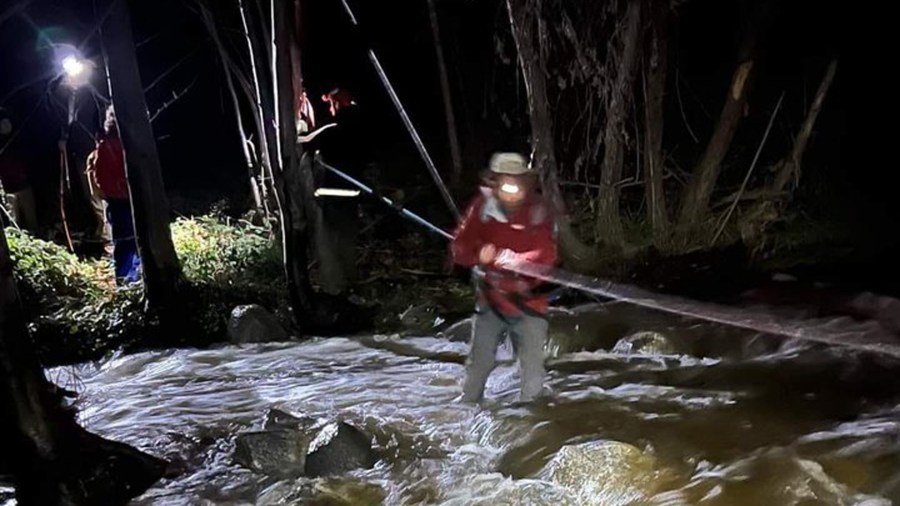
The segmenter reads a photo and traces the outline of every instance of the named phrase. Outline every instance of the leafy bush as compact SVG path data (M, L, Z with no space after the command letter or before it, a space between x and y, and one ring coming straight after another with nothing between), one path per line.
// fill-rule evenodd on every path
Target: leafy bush
M142 291L140 285L116 288L111 260L83 260L72 254L62 246L36 238L9 227L7 234L20 291L33 336L40 352L50 364L94 358L123 346L152 344L152 331L142 311ZM276 245L266 229L242 223L234 226L212 217L180 218L172 226L173 241L181 263L186 284L183 288L184 303L188 305L193 325L202 335L189 336L199 344L222 339L229 311L237 304L253 302L275 307L285 302L283 275Z
M223 222L215 217L204 216L197 218L179 218L172 226L172 237L186 280L192 284L225 287L239 286L243 288L258 289L279 288L283 286L283 272L278 250L275 246L274 239L269 230L243 222L234 225Z

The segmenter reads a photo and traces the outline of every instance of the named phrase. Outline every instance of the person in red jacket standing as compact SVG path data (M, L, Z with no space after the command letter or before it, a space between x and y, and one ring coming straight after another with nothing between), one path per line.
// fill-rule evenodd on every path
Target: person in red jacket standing
M91 164L88 168L88 173L93 180L95 188L99 188L107 204L106 213L112 229L113 247L113 255L116 279L119 284L126 284L138 281L140 273L140 263L134 230L129 190L126 175L124 153L114 113L111 106L107 111L104 127L105 135L98 143L91 157Z
M520 361L521 381L521 401L531 400L542 393L545 375L543 350L548 328L547 314L548 300L546 295L535 293L541 283L504 270L503 265L524 262L541 265L553 265L557 262L556 225L550 206L535 189L535 179L523 156L515 153L498 153L491 158L489 186L471 203L456 230L450 247L454 264L474 268L479 287L470 352L466 365L466 374L462 401L478 403L482 399L487 379L495 365L496 348L508 333Z

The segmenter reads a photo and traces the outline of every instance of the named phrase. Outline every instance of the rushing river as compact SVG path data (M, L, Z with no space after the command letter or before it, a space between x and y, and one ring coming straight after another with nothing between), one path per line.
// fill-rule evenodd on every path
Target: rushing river
M517 404L517 370L509 359L490 378L485 405L479 408L458 403L467 344L434 337L404 338L379 337L322 339L296 343L232 346L206 350L175 350L116 357L103 362L50 371L51 378L70 385L76 376L81 421L88 429L183 464L181 475L161 481L133 503L141 505L346 504L504 504L803 505L900 504L900 364L895 359L748 333L611 304L580 315L559 316L555 321L549 360L551 397L531 405ZM297 414L344 419L372 435L381 459L374 468L327 479L279 480L250 472L232 462L236 434L259 428L271 407ZM563 446L592 441L617 441L634 447L630 457L601 461L611 468L575 468L575 484L552 481L546 467ZM626 334L651 330L672 339L653 353L634 353L613 345Z

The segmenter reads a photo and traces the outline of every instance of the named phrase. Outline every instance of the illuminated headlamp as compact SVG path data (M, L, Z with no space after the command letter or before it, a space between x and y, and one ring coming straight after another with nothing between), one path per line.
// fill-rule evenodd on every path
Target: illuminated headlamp
M516 194L521 191L520 187L516 184L512 183L503 183L500 187L500 191L511 194Z

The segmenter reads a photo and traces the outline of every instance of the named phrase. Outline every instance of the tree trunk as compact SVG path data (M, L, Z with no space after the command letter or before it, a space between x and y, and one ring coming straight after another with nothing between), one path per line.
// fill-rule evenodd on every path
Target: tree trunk
M254 23L249 11L240 3L243 25L250 53L258 116L257 126L266 148L263 152L268 162L268 182L272 186L279 222L283 264L288 294L295 323L305 331L309 330L313 313L313 292L308 275L308 239L306 233L306 218L301 204L296 198L303 193L291 190L297 186L296 178L290 179L301 156L296 144L296 129L294 111L291 44L294 36L292 9L281 0L269 2L271 9L268 20L260 0L255 4L260 23Z
M685 240L689 240L689 235L699 227L708 210L708 204L719 175L722 161L728 152L734 135L743 115L751 82L758 32L761 28L760 16L754 16L746 25L738 56L738 65L733 74L726 98L716 125L703 154L694 168L682 200L678 226ZM767 7L763 4L759 9L759 15Z
M157 150L148 114L136 57L127 2L110 0L104 3L110 11L102 26L102 41L107 60L107 68L119 132L125 152L126 170L133 210L136 238L142 263L146 300L150 309L164 309L174 303L180 270L169 227L169 208L165 192Z
M770 224L779 218L780 212L777 199L790 195L790 190L785 190L791 181L798 185L800 174L801 161L813 129L816 120L836 72L837 60L832 60L829 65L816 93L813 102L801 127L796 137L790 153L775 165L776 175L770 187L765 190L762 198L746 212L742 216L740 225L741 237L745 244L754 245L757 250L761 250L765 245L765 233ZM734 199L740 199L739 193Z
M462 170L462 164L451 93L440 35L439 23L435 6L434 0L427 0L428 7L438 66L445 112L453 170L451 181L451 186L455 188L459 186Z
M303 327L317 326L315 319L314 294L308 278L308 254L310 229L304 207L304 196L308 193L304 187L307 180L301 172L301 146L297 141L293 93L295 79L299 79L299 69L295 69L293 63L299 56L295 53L294 2L273 0L275 25L274 30L275 47L274 84L278 100L274 105L278 113L279 140L281 147L281 172L276 174L276 189L282 205L282 224L289 293L295 317Z
M836 72L837 66L837 60L832 60L829 65L816 93L814 100L796 137L790 154L777 165L778 169L771 190L775 193L781 193L791 180L798 181L801 161L818 115L821 109Z
M750 60L740 64L734 72L728 94L717 124L704 152L694 169L690 180L684 194L679 220L679 227L686 233L696 228L707 212L708 203L718 178L722 161L727 153L742 116L747 93L747 84L754 62Z
M53 505L124 504L150 486L162 476L166 463L128 446L103 439L86 431L76 424L73 413L63 409L51 383L47 381L31 344L15 283L12 264L4 230L0 227L0 426L5 442L0 458L0 468L8 469L13 475L18 503L23 506L38 505Z
M294 137L299 159L297 166L288 179L291 195L302 203L305 214L304 220L307 237L311 237L319 272L319 284L323 292L330 295L340 295L348 288L349 276L340 260L340 256L336 251L337 246L335 236L327 227L325 215L319 201L315 198L314 161L311 154L302 152L302 146ZM291 53L292 73L290 74L295 101L298 93L303 93L303 89L301 50L300 44L302 31L302 4L300 0L294 0L294 23L291 27L296 35L292 38L290 47Z
M257 57L257 49L254 45L254 40L259 40L258 33L253 30L248 20L248 13L242 0L238 0L238 7L242 24L243 34L247 45L253 88L252 95L247 87L244 88L250 99L254 113L254 125L258 138L257 156L261 164L260 184L261 198L264 206L268 207L268 188L274 179L274 168L272 155L274 151L270 146L268 130L266 128L266 116L258 69L266 67L260 66L259 61L266 61L266 59Z
M648 48L645 60L644 110L645 114L645 149L644 154L646 175L645 190L648 218L651 224L655 243L660 244L668 234L669 222L663 180L664 159L662 145L664 126L664 102L668 60L668 16L669 4L668 0L647 0L647 12L651 15Z
M640 24L641 1L637 0L628 0L628 6L623 20L624 28L621 38L621 49L615 81L610 89L606 106L606 122L603 131L604 155L600 180L600 193L598 197L597 226L598 240L619 247L624 246L624 238L619 210L619 187L626 148L624 136L625 123L630 103L633 97L632 93L637 59Z
M583 243L574 232L569 218L565 211L565 204L558 181L558 166L552 129L552 119L546 85L546 55L540 46L540 8L541 0L506 0L513 34L516 45L525 85L530 119L532 148L531 163L540 176L544 194L554 208L557 217L559 230L559 245L564 261L573 268L583 271L589 271L595 269L598 259L595 251Z

